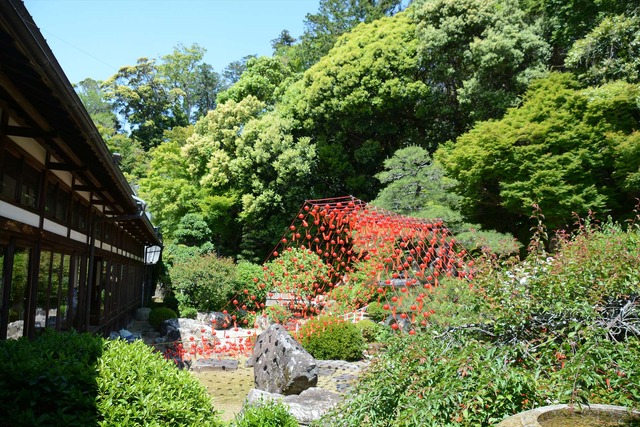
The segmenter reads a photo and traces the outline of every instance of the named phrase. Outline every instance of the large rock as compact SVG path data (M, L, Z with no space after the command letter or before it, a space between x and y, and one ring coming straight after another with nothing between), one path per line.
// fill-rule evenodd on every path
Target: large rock
M160 327L160 331L163 336L178 331L178 336L182 335L184 339L188 339L189 336L197 336L201 334L201 329L205 328L205 325L201 322L192 319L182 318L171 318L163 321Z
M318 368L315 360L299 343L294 340L283 326L274 324L258 336L257 340L254 346L252 358L254 369L254 385L256 389L286 395L300 394L304 390L317 385L318 377Z
M160 327L160 333L165 337L165 342L173 342L177 341L188 342L193 338L197 341L201 340L203 336L210 342L214 342L219 339L213 335L213 331L210 324L208 325L205 323L197 320L184 318L173 318L163 321Z
M265 391L254 389L249 392L245 401L245 405L253 404L258 405L264 402L271 401L281 401L288 407L289 411L298 421L300 425L306 426L317 420L344 399L340 394L319 388L314 387L308 389L297 395L293 395L285 396L281 394L271 393Z
M207 312L205 313L198 313L197 320L206 324L215 328L213 329L221 330L228 329L234 326L234 321L231 315L227 313L219 312Z

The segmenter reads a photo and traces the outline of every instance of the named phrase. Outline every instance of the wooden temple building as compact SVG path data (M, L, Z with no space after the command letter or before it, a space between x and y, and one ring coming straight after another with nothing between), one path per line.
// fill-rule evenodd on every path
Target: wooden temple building
M150 299L150 271L161 246L161 240L146 214L144 203L136 197L46 42L21 0L0 0L0 339L34 336L43 329L90 331L105 334L126 326L137 309Z

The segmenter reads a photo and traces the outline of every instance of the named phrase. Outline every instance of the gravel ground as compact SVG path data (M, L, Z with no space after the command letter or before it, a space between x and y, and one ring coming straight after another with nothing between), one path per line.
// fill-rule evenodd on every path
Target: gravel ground
M245 368L246 356L239 355L220 354L216 356L220 362L213 365L219 365L221 369L207 369L191 370L192 375L196 378L205 386L212 397L215 408L221 412L221 418L226 421L232 420L241 409L246 396L253 387L253 368ZM357 380L360 370L367 366L367 362L326 361L318 360L319 375L318 387L343 394L346 394ZM147 321L134 321L126 329L149 345L157 347L155 340L161 335L152 328ZM237 369L227 368L231 366L236 366L237 360Z

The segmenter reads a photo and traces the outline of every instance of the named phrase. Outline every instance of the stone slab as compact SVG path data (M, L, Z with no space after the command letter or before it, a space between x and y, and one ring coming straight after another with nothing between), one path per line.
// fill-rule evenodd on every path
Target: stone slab
M200 359L192 363L191 368L192 370L203 371L215 370L234 371L238 369L239 361L230 359Z

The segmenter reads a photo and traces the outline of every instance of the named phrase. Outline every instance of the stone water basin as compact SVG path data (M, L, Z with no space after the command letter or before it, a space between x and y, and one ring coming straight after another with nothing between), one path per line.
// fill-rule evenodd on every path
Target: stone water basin
M510 417L499 423L496 427L640 427L640 411L631 411L626 407L596 404L587 406L582 406L561 404L542 407L520 413Z

